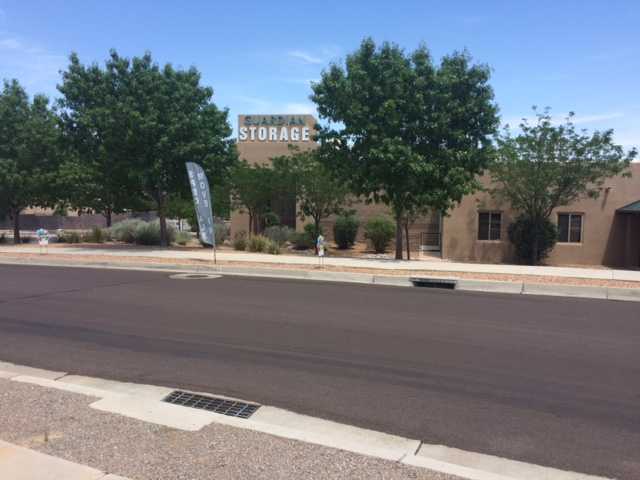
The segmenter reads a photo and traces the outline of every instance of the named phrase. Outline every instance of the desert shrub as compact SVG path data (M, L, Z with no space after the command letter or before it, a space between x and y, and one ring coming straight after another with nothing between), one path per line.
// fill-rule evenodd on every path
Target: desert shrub
M135 233L137 228L140 224L147 223L139 219L127 219L113 225L109 230L111 236L114 240L127 243L135 243Z
M234 239L232 243L234 249L239 251L243 251L246 250L247 246L247 235L245 231L239 231L234 235Z
M334 239L339 249L347 249L352 247L355 243L359 226L359 220L353 215L342 215L337 217L333 229Z
M291 236L292 230L290 227L284 226L271 226L264 230L263 234L273 242L275 242L279 247L285 244Z
M277 255L280 254L280 244L272 240L268 239L267 240L267 244L265 250L266 253Z
M247 249L251 252L266 252L268 243L272 242L269 239L262 235L252 235L248 240L247 245Z
M558 234L556 226L546 218L538 222L525 215L521 215L508 227L508 235L511 242L515 246L516 255L520 261L532 264L537 264L547 257L550 252L554 247L557 240ZM537 237L537 254L534 259L533 249Z
M266 228L274 226L280 225L280 219L278 215L274 212L270 211L264 214L263 217L264 224Z
M187 232L183 231L177 231L175 235L175 243L182 246L187 245L192 238L191 234Z
M160 224L159 219L151 222L145 222L143 221L138 224L134 232L134 240L136 244L149 246L152 245L160 245ZM167 224L167 240L169 244L175 241L176 230L171 226Z
M315 241L308 232L294 232L290 235L289 240L295 250L306 250L314 247Z
M373 248L376 253L384 253L387 249L389 244L395 235L395 226L392 221L385 217L374 217L367 221L364 228L364 235L367 240L371 241Z
M106 236L102 228L97 227L93 227L92 231L85 232L82 236L82 241L90 243L104 243Z
M80 243L82 240L80 233L76 231L61 231L58 235L58 242L63 243Z
M229 225L222 220L216 219L214 221L214 233L216 245L222 245L226 240L230 238L230 229Z
M306 225L305 224L304 229L305 233L307 233L313 241L315 245L316 240L319 235L323 234L323 230L321 225L319 225L317 229L314 223L310 223Z

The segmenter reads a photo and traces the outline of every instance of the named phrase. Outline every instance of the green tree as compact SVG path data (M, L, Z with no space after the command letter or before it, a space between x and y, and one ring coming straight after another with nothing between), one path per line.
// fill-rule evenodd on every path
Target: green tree
M81 63L77 54L72 53L67 71L62 72L62 83L57 87L62 96L59 100L63 129L67 148L65 162L61 165L59 179L60 191L66 193L65 203L70 207L79 211L88 211L103 214L108 228L112 223L112 215L130 210L146 209L141 191L138 170L127 144L132 141L133 108L127 86L123 81L127 71L127 60L112 54L103 69L97 64L86 66Z
M188 184L185 161L194 161L202 165L208 175L213 192L228 178L229 170L236 160L235 148L230 138L231 132L227 110L221 110L212 102L213 90L200 84L201 74L193 67L186 70L176 69L170 64L160 67L147 52L143 57L124 58L112 49L103 73L99 68L90 67L88 75L90 79L95 77L95 81L77 81L73 88L79 88L78 96L92 98L101 92L108 98L103 102L99 100L95 110L91 107L88 114L98 117L93 126L100 125L109 136L109 141L90 145L103 155L106 166L111 161L125 166L127 177L122 171L114 172L114 186L118 185L117 177L123 180L135 179L134 193L141 192L154 206L160 220L161 246L168 244L166 219L168 199L173 194L187 194ZM79 66L75 69L73 55L69 78L78 70L81 74L84 70ZM96 131L89 128L89 134L96 136ZM65 97L72 94L64 91ZM98 177L105 172L99 170Z
M279 180L274 173L274 169L266 165L251 165L243 159L235 167L231 177L233 206L241 212L246 211L249 220L248 229L249 235L259 232L260 219L270 210L270 203L279 185Z
M372 39L365 39L358 50L347 56L345 66L334 64L322 73L321 80L313 85L312 100L316 103L320 116L327 121L318 134L323 150L322 159L329 169L343 179L354 193L364 196L369 201L382 202L391 208L396 222L396 258L402 259L402 222L408 212L427 207L445 212L464 196L478 187L477 176L487 166L493 151L491 137L498 125L497 108L493 102L493 91L489 84L489 67L472 64L468 53L456 53L444 57L438 65L434 64L426 47L422 46L409 55L396 45L384 42L378 49Z
M55 196L54 179L58 161L59 135L56 115L49 107L48 98L37 94L30 103L27 93L16 80L3 82L3 88L0 99L0 210L5 212L13 219L14 243L20 243L20 214L27 206L49 206L53 204Z
M533 125L525 119L520 125L521 133L513 137L508 126L497 137L498 153L489 170L495 186L490 190L496 196L508 201L514 209L522 214L530 226L528 230L530 238L522 239L531 245L529 262L535 265L540 259L539 238L548 231L547 222L555 208L573 203L582 197L598 198L605 179L624 172L637 153L635 149L627 152L613 141L613 129L589 134L585 131L577 131L572 121L575 114L571 113L563 124L555 124L548 109L541 113L534 108L536 121Z
M320 222L331 215L340 213L347 202L348 190L344 183L332 176L327 167L319 159L319 152L315 150L300 151L299 149L292 148L290 156L276 157L272 159L273 164L276 175L283 187L293 188L295 192L300 219L312 218L313 222L313 237L314 241L320 233Z

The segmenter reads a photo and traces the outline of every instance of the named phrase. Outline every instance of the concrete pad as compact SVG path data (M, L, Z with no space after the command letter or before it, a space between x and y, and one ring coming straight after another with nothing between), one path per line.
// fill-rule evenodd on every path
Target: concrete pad
M144 421L181 430L192 431L197 431L216 420L220 415L202 410L166 403L142 397L126 395L122 396L112 396L104 398L90 405L91 408L107 412L114 413Z
M496 281L480 280L458 279L457 290L478 291L500 293L521 294L523 289L523 282L514 282Z
M582 286L561 285L549 284L524 283L523 294L560 296L603 299L607 299L607 287Z
M105 392L109 394L128 395L134 395L159 400L167 396L173 389L165 387L116 381L103 379L93 377L74 375L67 375L55 383L63 383L71 385L90 388Z
M397 436L338 423L322 419L299 414L273 407L264 406L251 416L249 428L278 436L331 447L366 455L396 461L409 454L413 454L421 443L417 440L413 440Z
M319 271L308 271L308 278L312 280L357 283L372 284L374 281L374 276L370 274L365 274L345 272L338 272L317 270Z
M101 471L21 447L0 441L0 478L9 480L96 480L104 478L105 474Z
M110 392L86 386L73 384L44 378L21 375L12 378L11 380L23 383L27 383L43 387L57 389L98 398L103 398L112 394Z
M497 479L542 480L604 480L604 477L593 476L536 465L495 456L466 451L441 445L433 445L423 444L413 459L409 459L407 463L412 462L425 464L420 460L426 460L426 464L439 465L448 464L453 471L455 466L460 469L458 473L447 472L463 476L474 471L473 477L466 478Z
M16 365L11 363L4 362L0 362L0 370L11 373L15 374L15 376L21 375L25 375L35 377L47 378L53 380L64 376L67 372L53 371L47 370L25 366Z
M640 301L640 288L635 289L625 288L620 288L608 287L607 292L607 296L610 300L631 301Z
M377 285L399 286L406 287L412 287L413 285L408 277L404 277L386 276L375 275L373 278L373 283Z

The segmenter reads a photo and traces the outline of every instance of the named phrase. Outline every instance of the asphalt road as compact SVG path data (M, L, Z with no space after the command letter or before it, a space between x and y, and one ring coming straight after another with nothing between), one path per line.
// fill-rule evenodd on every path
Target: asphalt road
M0 265L0 360L87 375L221 393L352 424L461 448L575 471L631 479L640 479L640 307L639 303L461 292L286 280L228 277L212 280L172 280L164 273Z

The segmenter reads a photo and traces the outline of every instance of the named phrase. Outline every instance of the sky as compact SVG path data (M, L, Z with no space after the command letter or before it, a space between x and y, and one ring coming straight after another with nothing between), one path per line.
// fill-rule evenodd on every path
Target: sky
M531 106L549 107L559 120L574 110L576 125L589 130L614 128L616 141L628 148L640 146L640 42L637 35L640 22L640 0L588 0L452 1L446 2L425 0L292 2L288 1L154 1L0 0L0 78L17 78L30 92L57 96L56 85L72 51L77 52L83 63L103 63L112 47L124 56L137 56L149 50L156 61L186 68L194 66L202 72L203 83L213 88L216 105L229 108L232 125L236 130L237 114L314 113L310 85L331 62L339 62L358 47L364 37L371 36L376 42L393 41L409 52L424 43L436 60L451 52L466 49L478 63L488 64L492 70L491 81L503 123L517 125L522 117L531 117Z

